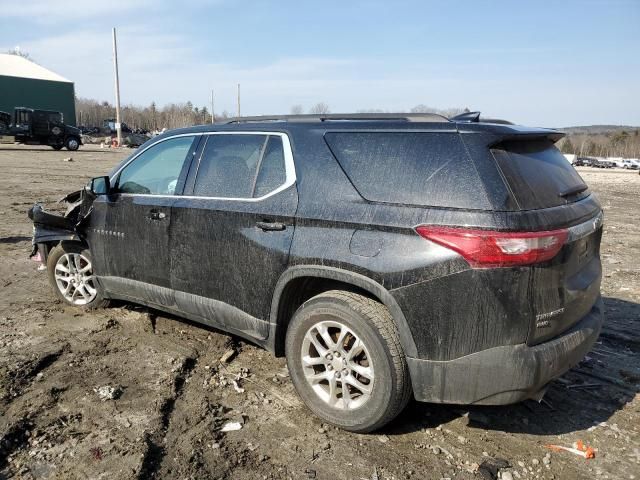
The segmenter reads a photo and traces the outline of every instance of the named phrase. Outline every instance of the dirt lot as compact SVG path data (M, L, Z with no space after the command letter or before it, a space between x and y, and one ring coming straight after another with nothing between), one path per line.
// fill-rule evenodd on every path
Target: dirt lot
M491 478L473 470L489 457L504 459L512 466L502 470L502 478L587 479L640 479L640 177L637 172L579 169L607 211L602 252L605 275L602 291L608 311L606 326L594 351L581 364L552 385L542 403L530 401L513 406L473 408L412 403L393 425L374 435L354 435L321 424L299 401L287 376L285 362L239 339L134 305L122 304L88 314L56 302L43 272L29 259L31 227L25 212L35 200L51 202L82 185L89 177L105 173L130 151L112 151L86 147L77 152L55 152L47 148L0 146L0 256L0 477L131 479L135 478L324 479L390 479ZM545 444L570 445L579 439L597 449L596 458L588 461L569 453L548 453ZM220 428L228 421L242 421L241 430L223 433ZM230 347L238 353L226 364L219 360ZM116 388L111 400L108 387Z

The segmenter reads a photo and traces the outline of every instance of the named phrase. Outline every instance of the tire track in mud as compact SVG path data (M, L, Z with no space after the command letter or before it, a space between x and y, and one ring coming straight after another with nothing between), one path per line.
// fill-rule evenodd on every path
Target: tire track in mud
M8 462L8 458L15 452L27 445L28 439L31 431L35 425L26 418L22 418L12 424L11 424L0 438L0 470L4 469Z
M54 364L62 355L70 350L70 345L66 343L58 349L44 353L35 359L18 364L14 370L8 373L8 383L7 390L0 400L0 406L5 407L23 395L37 377L41 373ZM9 457L26 446L31 432L35 427L34 421L27 416L20 418L9 425L0 437L0 470L5 469Z
M62 355L70 350L70 345L66 342L63 346L53 351L45 353L34 360L28 361L18 365L13 371L8 372L8 383L7 390L0 399L0 405L6 405L22 395L27 388L32 384L37 375L45 370L58 360Z
M160 430L151 434L147 433L144 439L146 446L146 450L143 457L141 467L137 476L139 480L154 478L159 470L166 455L166 448L163 444L169 428L172 416L176 403L182 394L186 383L197 364L198 356L193 357L188 357L184 359L173 384L173 391L172 395L165 399L160 408L161 419L160 420Z

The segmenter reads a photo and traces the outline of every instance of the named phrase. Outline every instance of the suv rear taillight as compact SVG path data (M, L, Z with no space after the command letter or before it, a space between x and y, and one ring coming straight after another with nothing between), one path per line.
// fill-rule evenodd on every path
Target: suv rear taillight
M501 232L497 231L436 226L419 226L415 229L420 236L457 252L474 268L503 267L529 265L546 261L556 256L566 241L568 234L567 229L549 231L531 232Z

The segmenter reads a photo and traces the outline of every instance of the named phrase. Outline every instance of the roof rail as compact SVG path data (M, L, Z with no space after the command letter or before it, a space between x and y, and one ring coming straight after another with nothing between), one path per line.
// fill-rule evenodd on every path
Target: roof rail
M449 122L450 120L442 115L425 113L358 113L354 114L313 114L291 115L259 116L238 117L232 118L223 123L227 124L238 123L279 121L282 122L313 122L336 121L359 121L392 120L412 122Z

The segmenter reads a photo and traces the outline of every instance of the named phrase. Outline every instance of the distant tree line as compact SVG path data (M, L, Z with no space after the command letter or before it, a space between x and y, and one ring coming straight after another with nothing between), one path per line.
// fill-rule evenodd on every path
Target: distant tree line
M601 133L590 133L570 134L560 141L559 146L560 150L564 153L588 157L611 157L640 158L640 128L628 131L624 130Z
M189 102L178 104L172 103L159 108L154 101L148 106L144 107L131 105L121 106L121 120L133 129L143 129L151 131L184 127L212 122L211 114L206 106L198 107ZM116 117L115 107L108 102L100 102L95 100L83 98L76 98L76 118L77 124L89 127L101 127L104 120ZM226 111L215 115L215 121L227 119L231 115Z
M179 128L212 122L212 116L207 106L199 107L190 102L168 104L160 108L153 102L148 106L125 105L121 109L121 120L133 129L155 130ZM104 120L116 118L115 107L108 102L76 97L76 121L78 125L89 127L102 127ZM306 110L301 104L293 105L290 109L290 114L327 114L332 112L329 106L326 102L318 102ZM437 109L421 104L410 109L409 113L435 113L450 117L469 110L464 108ZM214 114L215 121L222 121L234 116L226 111ZM367 110L359 110L358 113L387 113L378 109L369 109Z

